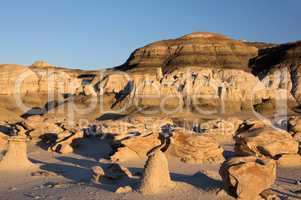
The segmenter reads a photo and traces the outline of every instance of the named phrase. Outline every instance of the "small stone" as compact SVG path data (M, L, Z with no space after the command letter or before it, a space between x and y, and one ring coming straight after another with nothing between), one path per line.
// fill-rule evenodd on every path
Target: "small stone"
M129 186L123 186L125 187L120 187L114 192L116 193L120 193L118 194L123 193L128 193L134 191L131 189L133 188Z
M270 189L264 191L259 195L265 200L280 200L279 196L273 191Z
M12 191L14 191L18 189L15 187L11 187L7 190Z
M115 163L114 163L110 165L107 170L106 177L112 179L116 180L121 179L125 177L129 178L133 177L131 172L125 167L119 164Z
M102 177L105 176L105 173L103 169L99 166L95 166L91 168L91 173L92 173L91 177L91 181L97 183L99 183Z

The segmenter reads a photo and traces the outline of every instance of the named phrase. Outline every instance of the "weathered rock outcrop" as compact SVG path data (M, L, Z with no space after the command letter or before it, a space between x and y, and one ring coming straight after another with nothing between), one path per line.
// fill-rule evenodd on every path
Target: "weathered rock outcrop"
M111 157L111 160L115 162L120 162L129 160L144 159L150 151L162 145L163 149L168 150L165 152L178 158L184 162L191 163L220 163L224 161L223 154L223 150L212 136L208 135L201 135L194 132L188 131L182 128L176 128L164 143L162 137L162 127L166 125L172 126L173 122L169 118L153 117L136 117L112 121L105 121L99 124L104 134L109 134L114 135L114 140L119 146L116 151Z
M48 134L58 135L62 133L65 130L61 127L51 119L46 117L43 117L39 115L35 115L29 117L23 121L24 126L29 130L28 135L29 133L30 138L34 140L40 139L43 135Z
M20 65L6 64L0 65L0 94L5 95L22 94L20 95L36 94L46 94L51 92L61 94L67 94L69 93L74 94L77 88L80 88L83 80L83 79L79 77L83 74L91 74L93 71L88 71L76 70L64 68L55 67L43 61L38 61L27 67ZM93 72L93 74L97 74L97 72Z
M301 86L300 82L301 68L301 42L288 43L276 46L271 48L263 49L259 51L259 56L251 60L252 73L260 78L260 80L264 83L266 87L273 89L288 91L288 96L289 100L293 95L297 102L301 102Z
M231 112L251 109L253 104L261 103L263 99L274 98L274 94L265 88L263 83L260 82L258 78L247 72L237 69L211 68L190 66L190 67L178 69L163 76L162 75L161 69L157 69L157 74L153 75L150 73L140 73L132 72L124 77L118 71L118 76L112 72L108 73L96 88L103 88L98 91L99 92L117 99L116 93L122 92L131 81L133 86L126 97L118 108L120 109L133 105L140 108L147 107L161 106L167 110L171 107L181 108L186 107L206 113L211 112L221 112L225 110Z
M257 55L257 48L246 44L240 41L234 40L220 34L201 32L196 32L176 39L166 40L155 42L144 47L140 48L133 52L125 64L118 68L123 70L142 71L146 69L149 70L161 67L163 72L170 72L180 67L181 68L189 66L197 66L207 68L227 68L248 70L248 63L249 59Z
M198 109L203 111L204 108L211 111L217 108L221 109L230 108L226 111L238 111L244 109L250 109L253 104L259 103L264 99L270 98L272 94L266 91L264 85L255 77L249 71L248 65L249 59L257 55L257 48L239 41L234 40L218 34L210 33L193 33L177 39L158 42L149 45L135 51L124 65L112 71L108 71L100 81L95 83L94 87L99 95L103 94L119 97L118 93L122 92L131 81L133 86L129 91L120 107L124 108L126 101L129 105L144 106L155 106L162 105L168 107L184 107L182 106L190 107L193 105Z
M268 159L259 159L255 157L235 157L225 162L220 169L220 173L222 177L224 182L225 188L229 193L233 195L239 199L248 200L252 200L259 199L260 192L261 193L272 186L276 179L276 164L274 160Z

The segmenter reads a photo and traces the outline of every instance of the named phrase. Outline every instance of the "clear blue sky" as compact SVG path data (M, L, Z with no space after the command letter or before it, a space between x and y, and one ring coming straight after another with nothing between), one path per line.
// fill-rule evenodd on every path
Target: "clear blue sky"
M122 64L128 57L133 50L156 40L178 37L191 32L198 31L218 32L237 39L244 39L252 41L283 42L301 40L301 0L105 0L14 0L0 0L0 63L14 63L27 65L36 60L42 59L56 65L87 69L116 66Z

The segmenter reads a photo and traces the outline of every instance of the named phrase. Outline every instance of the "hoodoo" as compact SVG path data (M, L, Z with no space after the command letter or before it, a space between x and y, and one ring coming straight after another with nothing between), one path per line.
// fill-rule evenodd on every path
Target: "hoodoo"
M19 136L13 136L9 138L7 151L3 158L0 162L0 171L10 171L14 172L27 171L33 170L38 168L34 164L28 160L27 151L27 138L22 135L17 135Z
M173 182L171 180L168 167L168 162L164 154L161 150L158 149L158 150L149 155L148 159L145 165L144 171L139 191L143 194L154 194L161 193L165 190L173 186Z

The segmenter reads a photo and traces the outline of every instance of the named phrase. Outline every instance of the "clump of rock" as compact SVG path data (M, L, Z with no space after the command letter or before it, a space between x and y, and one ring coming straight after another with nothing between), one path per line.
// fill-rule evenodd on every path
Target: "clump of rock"
M91 168L91 181L97 183L101 183L101 182L103 179L116 181L126 178L132 178L133 176L131 172L125 167L117 163L113 163L103 169L101 166L95 166Z
M100 183L101 179L101 178L105 176L105 173L103 169L99 166L93 166L91 169L91 174L92 172L91 178L92 182L99 183Z
M225 188L227 192L239 199L250 200L258 199L261 193L266 190L270 188L276 179L276 162L271 159L261 159L251 156L246 157L238 157L232 158L225 162L222 166L220 170L220 175L222 176Z
M78 142L76 140L84 137L84 133L82 131L70 132L72 131L67 131L67 136L62 138L58 138L56 142L53 146L50 147L50 150L63 154L65 154L72 153L76 147L77 148L79 146Z
M216 140L212 137L207 135L202 135L191 132L181 128L179 128L174 131L172 136L170 140L171 140L170 146L167 151L169 153L175 156L185 163L197 164L214 163L222 163L224 160L222 147L220 147Z
M253 129L249 131L240 134L236 137L235 150L238 155L251 155L259 157L267 157L278 161L281 166L296 166L301 165L301 158L299 154L298 155L299 146L298 142L287 132L274 129L270 128L261 128L257 129Z

